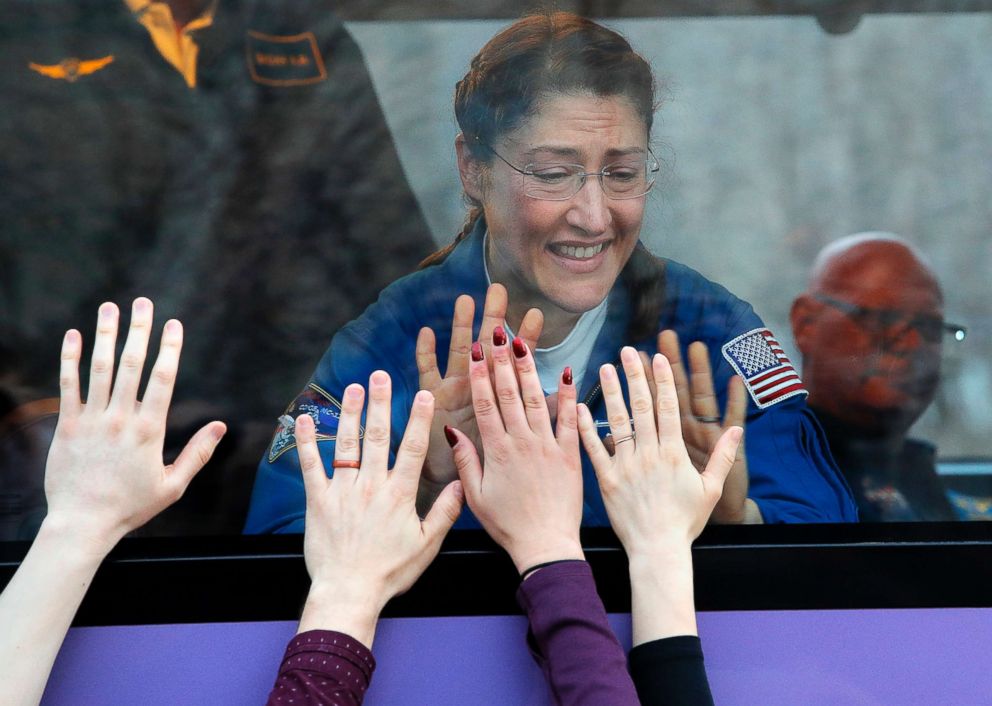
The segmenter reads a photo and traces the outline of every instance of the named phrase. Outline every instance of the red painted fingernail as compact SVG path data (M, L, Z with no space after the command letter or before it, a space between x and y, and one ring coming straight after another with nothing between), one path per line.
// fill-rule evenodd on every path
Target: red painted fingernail
M444 425L444 433L447 441L451 447L456 446L458 442L458 438L454 432L452 427L448 425Z
M527 352L527 347L523 340L519 337L515 337L512 342L512 348L514 355L518 358L522 358L526 356Z
M492 340L493 338L493 344L499 346L506 345L507 341L507 336L505 331L502 326L497 326L493 331Z
M471 349L471 357L472 361L477 362L484 360L484 356L483 349L480 342L473 342Z
M573 378L572 369L570 366L566 366L563 371L562 376L562 382L566 385L571 385L573 382Z

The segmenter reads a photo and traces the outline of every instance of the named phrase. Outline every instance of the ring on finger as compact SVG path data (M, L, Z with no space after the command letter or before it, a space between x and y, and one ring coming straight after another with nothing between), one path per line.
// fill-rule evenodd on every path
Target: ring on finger
M332 468L336 469L340 468L359 469L360 467L360 461L354 460L340 460L336 459L332 461Z
M703 423L720 423L721 421L720 416L700 415L694 415L694 417L698 422Z
M622 443L627 441L631 441L635 439L635 434L633 431L631 434L620 437L614 439L614 445L616 446Z

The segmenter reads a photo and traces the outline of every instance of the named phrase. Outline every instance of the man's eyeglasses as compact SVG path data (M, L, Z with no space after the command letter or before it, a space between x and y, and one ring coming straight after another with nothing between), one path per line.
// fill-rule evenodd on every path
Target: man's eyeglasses
M531 198L543 200L568 200L577 194L583 187L588 176L597 176L607 198L618 200L638 198L648 193L654 185L660 166L650 149L646 155L633 156L605 166L599 171L587 172L583 165L560 163L530 163L521 168L514 165L494 150L490 145L478 140L485 147L509 167L524 176L524 194Z
M844 313L862 328L873 333L884 335L888 341L897 341L909 331L916 331L926 343L940 343L944 334L949 334L956 341L960 342L966 338L967 330L964 326L948 322L938 316L923 314L911 314L898 310L867 308L822 294L812 294L813 298Z

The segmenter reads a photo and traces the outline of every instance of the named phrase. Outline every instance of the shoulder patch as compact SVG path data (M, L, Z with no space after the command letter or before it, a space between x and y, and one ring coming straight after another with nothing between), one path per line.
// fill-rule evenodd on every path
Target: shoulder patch
M259 84L273 86L294 86L312 84L325 80L328 75L314 34L309 32L293 35L270 35L248 29L246 41L247 62L250 75L253 81Z
M724 357L742 379L753 401L759 408L764 409L786 399L799 395L809 395L798 374L771 331L765 328L757 328L742 334L725 344L721 349Z
M302 414L309 414L315 422L317 442L335 440L341 412L341 402L315 384L311 382L278 419L279 424L269 448L267 457L270 463L275 461L284 453L296 447L295 430L295 418ZM360 427L360 439L365 430Z

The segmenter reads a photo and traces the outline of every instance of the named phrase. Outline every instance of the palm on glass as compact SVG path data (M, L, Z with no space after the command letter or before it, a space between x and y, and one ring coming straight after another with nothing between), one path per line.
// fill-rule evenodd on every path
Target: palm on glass
M418 506L423 513L446 484L457 478L457 471L443 432L445 426L456 427L465 433L479 449L481 442L473 408L469 369L473 339L474 301L469 295L461 295L456 301L453 315L447 368L443 376L437 364L435 333L427 326L419 332L416 348L416 355L420 389L431 392L435 401L434 422L431 429L429 448L418 498ZM488 289L484 306L479 339L487 350L498 327L504 327L508 303L506 288L499 284L493 284ZM533 308L525 314L520 325L519 335L531 348L535 347L543 326L543 316L539 310Z
M590 412L585 405L578 405L578 420L582 441L595 469L604 501L612 526L631 557L655 551L671 539L675 547L683 545L698 537L721 497L725 481L734 464L742 432L740 427L732 426L720 435L702 471L697 470L682 435L679 400L672 367L663 355L655 355L652 361L653 392L642 359L633 348L625 347L620 354L627 381L636 436L633 431L616 369L611 365L601 366L600 377L611 430L615 440L615 451L611 456L599 436Z
M304 555L313 584L300 629L332 626L352 635L370 647L376 618L388 599L409 589L439 551L441 542L461 511L461 487L457 482L449 483L422 521L416 512L415 501L434 411L434 397L427 391L417 392L393 468L389 471L391 382L388 373L376 370L369 379L369 399L364 440L360 441L360 426L365 394L360 384L349 385L344 392L333 461L341 464L328 479L317 446L314 422L307 414L296 419L296 433L307 504Z
M139 298L134 301L128 335L114 380L115 354L119 314L116 305L107 302L100 307L86 403L81 402L79 372L83 339L77 330L68 330L63 341L60 376L61 399L59 417L46 468L45 487L48 504L47 522L72 527L74 532L91 543L96 553L108 551L121 537L140 526L180 498L196 473L206 464L227 427L217 420L198 430L171 465L162 461L167 414L177 373L183 338L181 323L170 319L163 329L160 348L141 403L137 398L153 320L153 305L149 299Z
M471 361L470 374L474 413L485 456L484 463L468 435L457 429L447 429L467 502L487 532L507 551L519 572L549 561L584 558L579 538L583 491L576 412L576 391L569 369L564 370L557 397L557 422L554 430L531 350L520 337L510 347L505 340L491 346L488 359L492 361L492 376L486 358Z
M693 342L688 348L689 374L681 358L679 338L674 331L668 330L658 335L658 351L669 361L678 399L683 436L689 456L697 470L702 472L722 435L733 426L744 428L747 412L747 393L739 376L732 376L728 384L726 410L721 420L718 401L715 393L707 346L701 342ZM762 521L756 504L748 498L749 476L744 444L742 439L720 501L712 515L712 521L718 523L753 523ZM653 366L645 364L649 383L652 387L656 384L652 374Z

